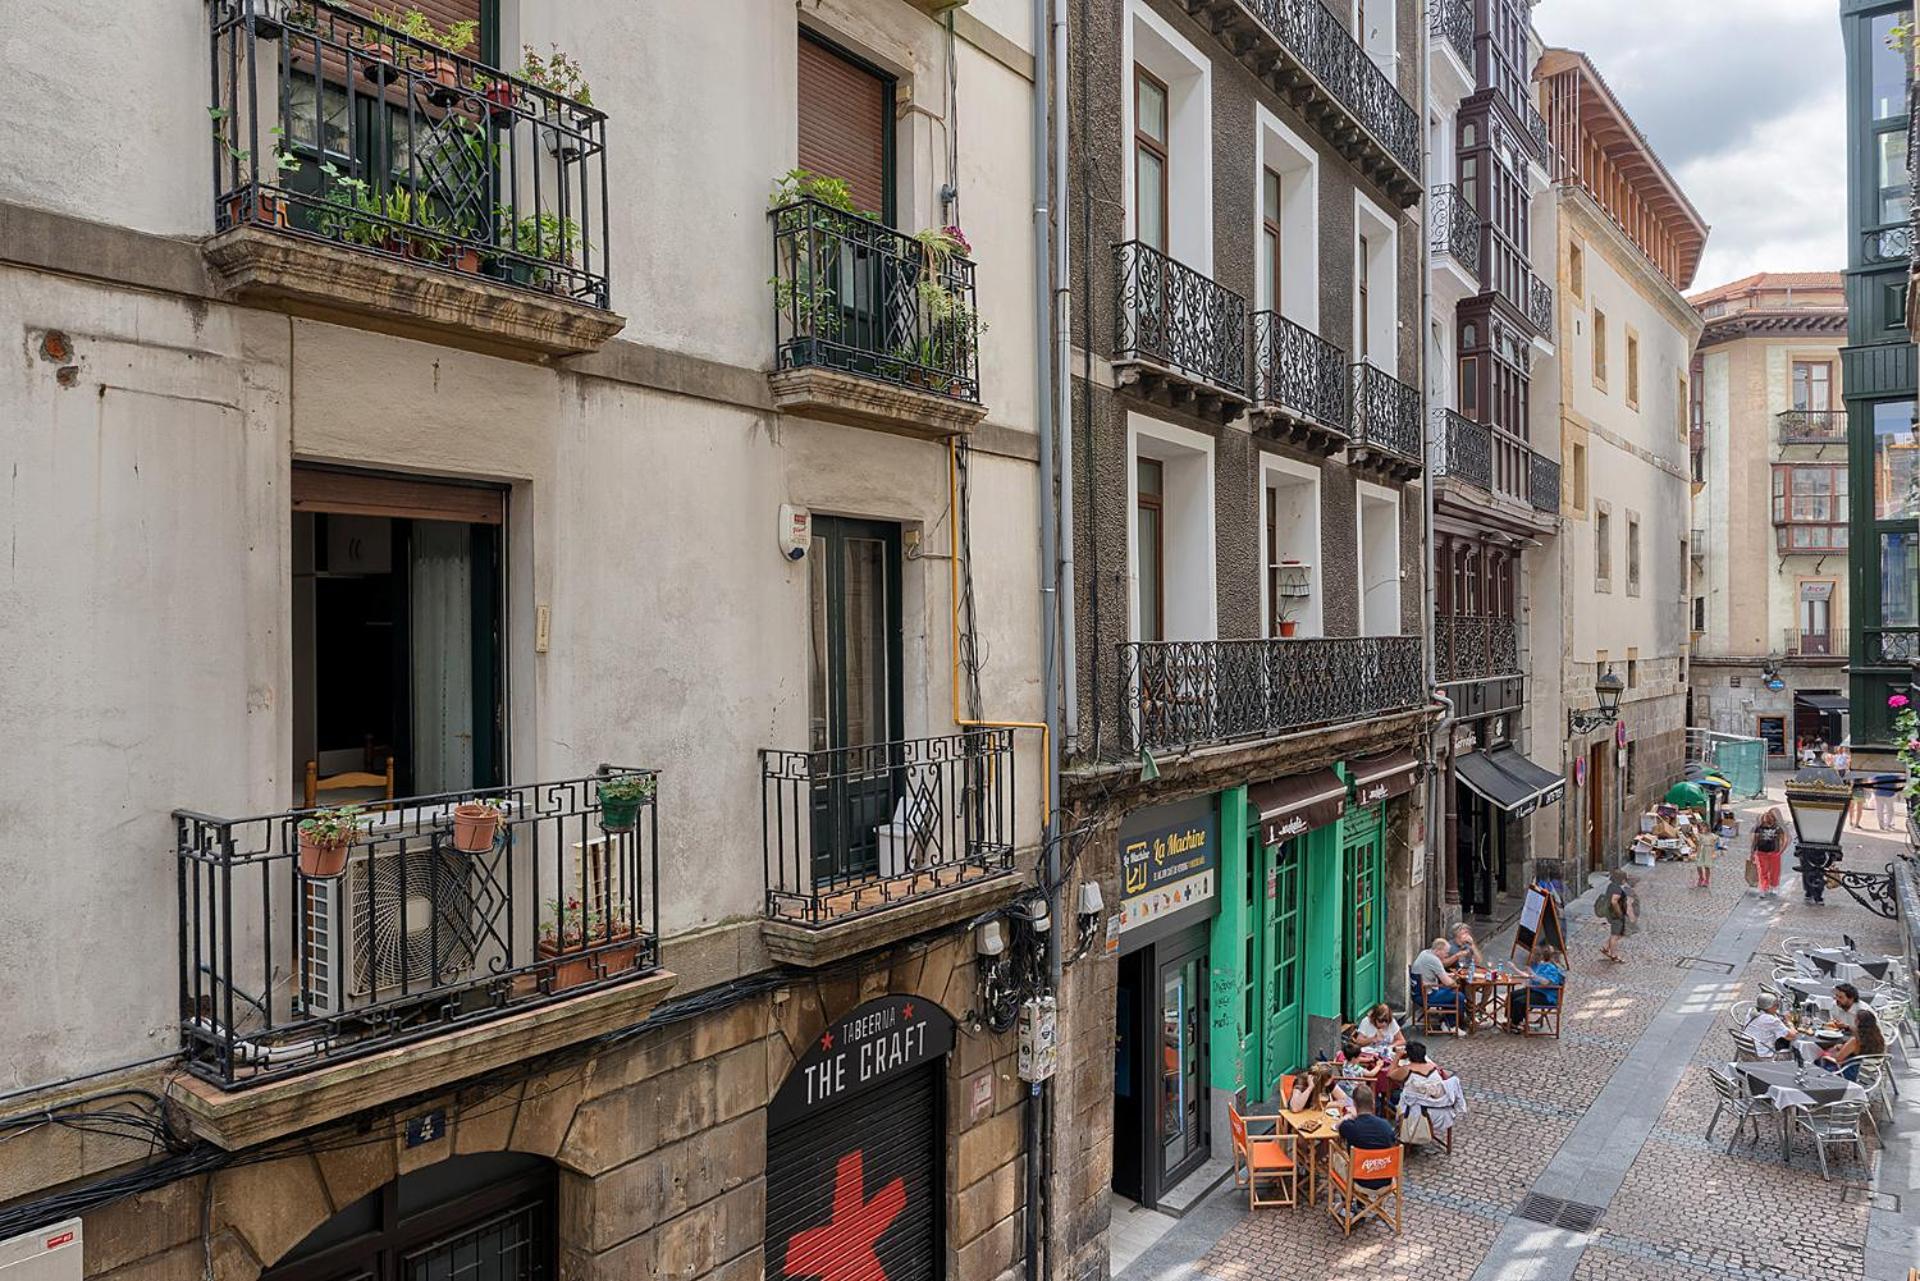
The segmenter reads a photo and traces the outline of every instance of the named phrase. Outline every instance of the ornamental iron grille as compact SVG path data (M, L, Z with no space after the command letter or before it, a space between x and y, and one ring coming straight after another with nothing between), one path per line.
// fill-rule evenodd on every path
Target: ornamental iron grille
M330 242L359 252L604 308L609 305L605 112L376 21L361 11L327 0L210 0L212 48L212 170L216 232L248 227Z
M1561 464L1537 454L1531 455L1530 480L1530 501L1533 508L1544 513L1557 514L1561 511Z
M1254 401L1258 407L1282 411L1315 423L1344 436L1348 434L1350 417L1345 352L1312 332L1274 311L1261 311L1254 314Z
M1432 471L1437 476L1448 476L1484 490L1491 489L1493 474L1492 429L1450 409L1436 408L1432 413Z
M1116 244L1116 316L1115 361L1145 361L1242 396L1247 392L1247 309L1243 297L1138 240Z
M1906 665L1920 657L1920 631L1909 629L1875 629L1865 632L1865 652L1862 657L1867 665Z
M1419 114L1335 15L1319 0L1241 0L1285 49L1409 175L1421 172L1421 128Z
M1775 414L1779 444L1827 444L1844 443L1848 438L1846 410L1814 410L1790 409Z
M1451 256L1463 269L1478 278L1481 267L1481 223L1478 215L1455 184L1449 183L1434 187L1430 194L1431 249L1434 253Z
M1544 165L1548 165L1553 155L1553 148L1547 123L1533 100L1523 93L1509 100L1520 118L1527 141L1536 158Z
M1526 274L1526 312L1529 322L1542 337L1551 337L1553 329L1553 291L1551 285L1530 270Z
M1436 619L1435 638L1436 669L1438 678L1443 683L1498 677L1519 674L1517 622L1511 617L1476 615L1441 615Z
M299 827L313 809L231 819L177 809L180 1016L188 1070L231 1090L297 1074L322 1063L361 1056L651 973L659 968L657 777L652 771L608 767L597 776L382 801L361 815L338 874L303 870ZM501 815L490 846L465 853L454 845L454 808L475 799L492 802ZM602 790L616 777L644 794L629 817Z
M1863 240L1863 255L1865 262L1872 264L1910 261L1912 257L1914 240L1911 224L1900 226L1890 227L1865 233Z
M1353 438L1356 443L1393 455L1417 466L1422 462L1422 443L1420 395L1416 389L1369 363L1361 362L1351 366L1353 405Z
M763 855L769 918L808 927L824 926L1010 873L1014 866L1016 796L1012 729L975 728L953 735L808 751L762 750Z
M773 230L775 271L773 281L777 369L825 368L978 404L978 336L974 262L867 217L847 212L808 196L769 212Z
M1346 638L1139 642L1120 644L1120 734L1127 754L1271 736L1315 726L1354 721L1419 707L1425 700L1420 637L1413 636Z
M1430 0L1429 15L1429 28L1431 35L1446 42L1453 50L1470 73L1475 66L1474 43L1475 22L1471 0Z

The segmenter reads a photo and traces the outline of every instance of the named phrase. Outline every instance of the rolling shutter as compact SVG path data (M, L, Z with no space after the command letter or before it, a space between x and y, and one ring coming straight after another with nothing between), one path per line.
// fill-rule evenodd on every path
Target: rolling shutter
M931 1281L940 1274L942 1205L938 1061L771 1130L769 1137L766 1206L765 1275L770 1281L840 1275L872 1275L868 1251L887 1281Z
M798 41L798 165L821 175L844 179L849 184L856 208L884 216L887 212L889 119L891 82L803 34Z

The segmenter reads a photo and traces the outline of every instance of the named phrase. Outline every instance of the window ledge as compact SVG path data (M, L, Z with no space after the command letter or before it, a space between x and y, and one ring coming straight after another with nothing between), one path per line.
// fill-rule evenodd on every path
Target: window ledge
M1025 883L1014 869L1003 869L975 881L933 893L903 899L895 904L844 919L813 926L773 917L762 922L763 936L770 956L777 962L811 969L829 965L851 956L964 921L988 909L1002 905L1017 895Z
M624 316L563 297L510 287L441 268L416 265L299 236L241 226L207 240L203 247L219 292L235 300L281 304L288 310L387 329L422 340L522 358L579 354L599 349L625 326Z

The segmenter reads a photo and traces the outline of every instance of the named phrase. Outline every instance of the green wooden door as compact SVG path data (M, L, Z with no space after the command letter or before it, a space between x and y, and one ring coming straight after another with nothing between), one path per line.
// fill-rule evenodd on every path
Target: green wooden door
M1303 912L1305 885L1305 841L1296 839L1262 850L1262 925L1260 939L1261 973L1261 1088L1271 1088L1282 1074L1302 1065L1305 1057L1306 1029L1304 1001Z
M1351 1020L1384 997L1384 937L1385 931L1384 826L1379 805L1349 812L1345 819L1342 862L1345 874L1342 1013Z

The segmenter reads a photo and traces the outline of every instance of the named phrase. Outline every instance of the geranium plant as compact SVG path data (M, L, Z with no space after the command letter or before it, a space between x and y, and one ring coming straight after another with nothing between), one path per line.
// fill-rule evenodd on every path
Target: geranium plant
M523 47L522 77L530 84L583 106L592 106L590 88L580 64L554 45L550 45L551 53L543 57L531 44Z
M551 900L547 906L547 915L540 925L537 940L541 950L550 955L574 951L609 942L620 942L637 934L629 912L623 907L606 908L588 907L577 898Z
M299 823L299 832L317 845L332 846L348 844L360 833L363 809L357 805L319 809Z
M1907 780L1902 795L1910 799L1920 795L1920 715L1907 695L1895 693L1887 699L1887 706L1894 712L1893 725L1897 756L1907 773Z

